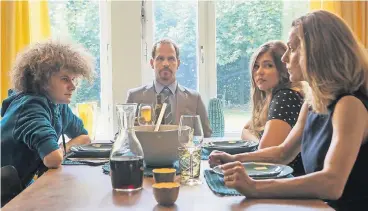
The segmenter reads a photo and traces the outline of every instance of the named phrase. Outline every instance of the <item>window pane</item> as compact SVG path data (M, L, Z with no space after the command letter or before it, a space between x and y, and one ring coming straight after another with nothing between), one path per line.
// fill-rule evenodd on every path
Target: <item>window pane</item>
M53 0L49 2L49 10L52 34L52 37L57 38L61 38L65 37L83 45L85 47L92 53L96 60L96 72L99 77L100 73L100 64L99 60L100 56L100 42L99 9L99 2L90 0L84 1L58 1ZM92 85L84 81L73 95L72 106L76 103L88 101L100 101L100 78L96 77Z
M67 0L69 1L49 0L49 12L52 35L53 38L58 38L71 40L74 42L81 44L89 50L96 60L96 76L92 84L83 80L73 95L71 104L70 105L75 112L75 104L80 103L94 101L98 102L97 115L97 122L100 122L100 90L101 92L100 83L100 25L99 2L90 0L80 1L75 1ZM97 130L96 134L97 138L102 132L97 125Z
M249 70L249 63L252 53L262 44L270 40L286 40L288 31L294 18L306 13L308 10L308 2L299 2L296 4L290 1L216 1L216 42L217 80L217 89L218 97L223 100L225 107L225 131L229 133L234 132L239 133L244 125L251 118L250 101L250 96L251 76Z
M155 42L163 38L169 38L175 41L179 45L181 63L177 75L178 82L182 85L195 90L197 89L197 49L197 11L198 5L196 0L191 0L189 1L153 1L154 30L153 34Z

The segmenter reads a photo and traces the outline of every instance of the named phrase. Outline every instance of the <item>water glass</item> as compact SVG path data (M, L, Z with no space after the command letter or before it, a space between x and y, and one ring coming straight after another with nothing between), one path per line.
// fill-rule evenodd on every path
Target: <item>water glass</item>
M201 145L203 141L203 131L199 115L182 115L180 119L178 134L179 143L183 146L179 148L179 159L180 163L181 175L182 183L190 186L197 185L202 183L200 179L198 179L200 173L201 151Z
M183 183L187 183L190 178L191 180L191 176L196 179L199 178L200 174L201 154L201 147L195 147L191 148L185 147L180 147L178 148L179 166L181 170L180 178Z

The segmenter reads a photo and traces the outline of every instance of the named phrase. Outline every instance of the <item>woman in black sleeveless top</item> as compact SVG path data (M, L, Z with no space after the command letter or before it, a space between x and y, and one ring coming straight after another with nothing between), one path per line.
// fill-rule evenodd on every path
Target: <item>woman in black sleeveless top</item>
M282 59L286 64L290 74L290 81L306 81L310 88L306 95L306 101L303 106L297 122L287 138L281 145L250 153L246 153L233 156L222 152L213 152L210 156L210 166L226 163L220 167L223 168L225 185L236 189L248 197L267 198L319 198L327 201L338 210L346 210L367 209L368 201L368 180L365 174L368 162L368 53L354 36L352 31L341 18L329 12L320 10L312 12L293 21L288 43L288 50ZM240 162L230 162L234 161L255 161L279 163L287 163L291 161L301 151L306 175L292 178L269 180L253 180L246 173Z
M252 114L251 118L246 124L243 129L241 138L245 140L251 140L258 141L259 145L258 149L262 149L279 145L283 142L297 121L303 101L303 97L301 96L302 86L300 82L295 83L291 83L289 79L289 74L285 64L281 60L281 58L288 48L282 41L270 41L260 46L254 53L250 61L250 69L252 78L251 82ZM294 170L293 175L304 175L304 170L300 154L289 164Z

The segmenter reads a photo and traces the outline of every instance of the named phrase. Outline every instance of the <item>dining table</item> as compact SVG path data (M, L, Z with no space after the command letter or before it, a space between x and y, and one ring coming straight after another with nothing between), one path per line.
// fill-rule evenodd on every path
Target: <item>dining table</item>
M329 210L334 210L321 200L315 199L250 199L243 196L222 196L213 193L207 184L203 175L204 170L210 168L208 162L204 160L201 163L201 176L202 184L195 186L190 186L180 185L178 198L173 206L162 206L157 203L154 197L152 185L155 183L153 177L144 177L142 190L134 192L120 192L114 191L111 184L111 180L109 175L103 173L101 166L71 165L64 165L57 169L50 169L42 176L2 208L3 211L30 211L45 210L49 211L98 210L115 210L174 211L209 211L216 210L223 211L230 210L234 211L243 210L255 211L264 210L286 211ZM180 176L176 176L176 181L180 180Z
M207 160L202 160L200 170L201 172L200 177L202 184L194 186L180 185L178 198L173 206L162 206L158 204L154 197L152 185L155 183L153 177L145 176L143 180L143 189L133 192L119 192L113 190L109 174L104 174L101 166L77 165L63 165L57 169L50 169L43 175L2 208L3 211L41 211L45 210L49 211L98 210L103 210L164 211L224 211L228 210L235 211L245 210L254 211L258 211L262 210L269 211L306 211L312 210L323 211L334 210L324 202L318 199L251 199L244 196L225 196L214 193L207 184L204 175L204 171L210 167ZM222 141L236 140L236 137L225 137L215 138L204 138L203 143ZM180 182L179 174L175 179L176 182ZM107 144L110 141L102 141Z

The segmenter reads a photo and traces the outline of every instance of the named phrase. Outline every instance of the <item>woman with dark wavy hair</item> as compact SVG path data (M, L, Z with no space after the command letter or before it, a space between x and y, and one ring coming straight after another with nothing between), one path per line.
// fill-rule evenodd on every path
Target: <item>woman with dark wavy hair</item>
M221 164L224 174L225 185L236 189L247 197L264 198L319 198L327 201L338 210L361 210L368 205L368 181L366 177L366 170L368 163L368 53L356 38L351 30L341 18L327 11L320 10L309 13L297 19L293 22L287 45L288 49L282 59L289 71L291 82L306 81L309 86L309 90L306 94L306 101L303 106L296 125L281 145L253 152L233 156L222 152L212 152L209 162L212 166ZM255 180L249 177L240 162L256 161L288 164L301 151L303 163L307 175L287 179Z
M80 119L74 115L68 105L70 103L72 95L76 88L79 78L92 79L94 68L94 58L79 45L48 40L30 46L18 55L11 72L12 85L15 93L2 102L1 115L1 166L12 165L17 170L24 187L28 185L36 173L41 174L46 168L56 168L61 165L63 158L63 150L68 151L72 145L85 144L91 141ZM71 140L65 145L65 149L61 149L58 144L60 136L66 134Z

